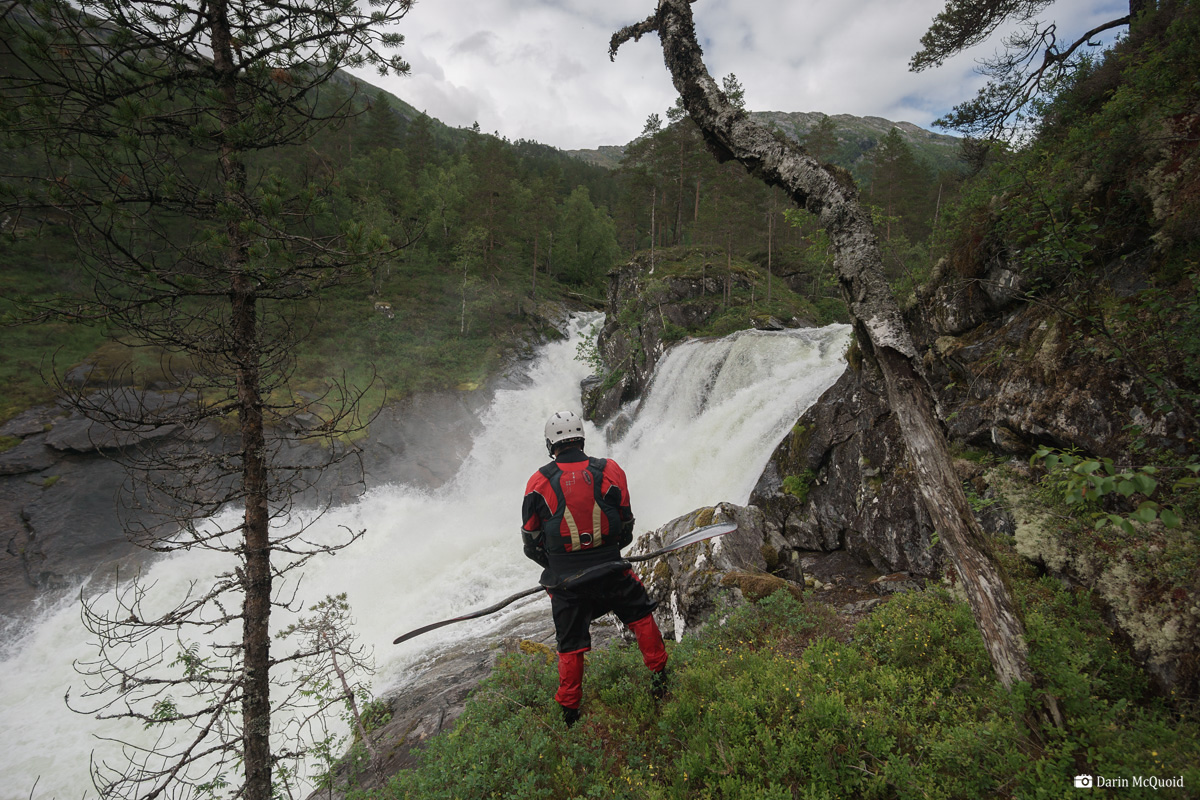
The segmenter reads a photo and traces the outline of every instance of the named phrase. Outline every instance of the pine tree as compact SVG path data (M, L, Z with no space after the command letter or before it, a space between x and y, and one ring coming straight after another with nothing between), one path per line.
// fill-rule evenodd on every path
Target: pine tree
M838 148L838 141L836 135L836 126L832 119L823 113L818 123L804 136L803 143L808 152L820 161L828 162L832 159Z
M74 232L90 295L34 303L28 313L43 318L100 321L127 343L158 352L187 402L156 403L118 386L71 393L73 406L115 428L174 425L195 433L173 448L134 455L130 467L141 487L131 502L153 504L171 525L132 531L143 545L160 552L200 547L228 553L234 562L226 573L161 612L144 602L149 589L135 582L118 587L114 611L92 601L83 618L98 639L97 659L77 665L86 677L88 712L140 720L163 736L149 744L127 743L128 764L96 763L93 774L102 797L182 796L229 784L244 800L269 800L290 789L275 779L286 772L288 749L278 751L271 690L287 661L270 654L272 608L287 602L278 578L316 554L341 545L309 544L290 510L295 493L316 478L284 456L295 442L286 423L302 410L289 388L290 351L299 333L287 324L290 305L360 272L368 255L390 249L363 227L327 214L327 188L299 173L301 146L363 109L356 85L334 89L342 67L370 65L385 73L408 70L393 50L403 38L384 29L407 14L412 0L374 1L366 11L342 0L298 0L284 8L271 1L167 4L138 0L75 4L62 0L19 0L0 17L0 49L13 70L3 94L3 123L10 140L41 151L44 168L6 178L0 212L63 218ZM338 432L354 427L353 391L338 387L305 410L321 420L300 436L327 441L336 460ZM155 651L157 637L218 630L240 624L240 634L220 636L207 656L185 646L176 657ZM215 453L201 443L203 426L220 419L237 429L229 450ZM203 520L228 503L242 513L225 527Z
M1036 19L1054 0L947 0L946 6L935 18L921 40L922 49L910 59L910 69L915 72L942 65L946 59L991 37L999 27L1007 23L1017 28L1003 39L1003 52L981 62L980 72L989 78L973 100L963 103L935 123L981 138L1005 138L1022 135L1037 113L1029 110L1034 100L1052 90L1061 79L1072 74L1082 62L1082 54L1100 41L1096 37L1107 31L1137 24L1158 5L1155 0L1129 0L1127 15L1102 23L1065 45L1060 44L1058 25Z

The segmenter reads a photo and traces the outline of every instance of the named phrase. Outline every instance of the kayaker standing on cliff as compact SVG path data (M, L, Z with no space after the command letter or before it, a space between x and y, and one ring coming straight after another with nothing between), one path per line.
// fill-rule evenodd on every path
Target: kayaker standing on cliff
M583 421L571 411L559 411L552 415L545 425L545 443L553 460L533 474L527 485L522 508L524 554L544 568L540 581L550 596L557 641L559 686L554 698L560 704L564 721L569 728L579 719L585 653L591 649L590 623L611 610L634 633L646 667L652 672L652 693L660 699L667 689L667 656L660 632L652 614L656 607L628 562L621 559L621 548L632 542L634 522L625 473L612 459L589 458L584 451Z

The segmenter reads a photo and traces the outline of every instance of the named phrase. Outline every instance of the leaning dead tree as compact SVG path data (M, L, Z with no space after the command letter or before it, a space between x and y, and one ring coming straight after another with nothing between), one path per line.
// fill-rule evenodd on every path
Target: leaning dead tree
M934 410L933 395L911 337L883 275L882 261L870 218L859 203L852 178L841 169L820 163L802 148L752 121L747 114L730 102L707 71L696 37L690 0L659 0L657 11L650 18L621 30L612 37L609 56L613 58L621 45L651 33L659 34L667 67L687 111L705 135L708 145L720 161L735 159L768 185L781 187L800 206L816 216L830 237L837 274L863 356L876 364L883 377L891 410L896 415L918 482L918 490L948 556L963 585L997 677L1003 686L1010 689L1022 681L1038 688L1040 681L1030 666L1024 624L1003 571L993 555L987 537L976 522L952 464L945 436ZM1047 724L1063 724L1055 699L1043 694L1043 707L1030 722L1035 731Z

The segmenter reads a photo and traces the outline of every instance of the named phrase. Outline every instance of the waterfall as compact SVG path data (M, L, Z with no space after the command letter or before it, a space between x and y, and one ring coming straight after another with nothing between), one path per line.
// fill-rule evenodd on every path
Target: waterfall
M599 316L575 317L569 339L544 346L519 387L499 390L484 415L482 431L453 481L433 492L398 484L374 488L355 503L328 511L315 525L332 539L345 527L367 531L360 541L333 557L315 559L305 566L299 594L307 606L329 594L347 592L360 641L374 647L378 669L373 683L377 695L397 686L430 649L462 637L484 634L495 618L446 627L397 648L389 644L398 633L484 605L535 584L541 569L523 557L518 536L519 510L526 480L547 458L542 433L545 418L558 409L579 409L579 385L588 368L575 358L576 344ZM659 364L649 390L633 414L627 434L609 446L601 431L588 427L588 453L618 459L628 475L638 531L651 530L694 508L726 501L745 503L771 452L798 415L841 375L850 327L837 325L819 329L778 332L745 331L719 340L688 341L672 349ZM69 711L62 702L66 690L77 699L84 688L71 663L94 655L80 620L77 595L62 598L19 630L10 630L0 652L0 800L26 800L37 779L34 799L91 797L88 756L119 762L119 747L96 736L148 740L139 725L98 721ZM220 553L178 553L151 564L144 577L157 594L177 599L198 575L215 575L231 566ZM275 627L287 624L281 613Z

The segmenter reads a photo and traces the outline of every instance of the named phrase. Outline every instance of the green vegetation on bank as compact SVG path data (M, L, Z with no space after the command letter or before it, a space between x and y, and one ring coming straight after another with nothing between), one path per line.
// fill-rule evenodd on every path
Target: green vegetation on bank
M1177 3L1144 16L1135 31L1102 57L1085 63L1044 108L1035 140L1020 150L991 146L978 174L964 185L961 198L945 215L933 252L944 255L942 282L962 292L996 279L995 266L1004 266L1017 293L1045 308L1056 338L1068 341L1078 353L1100 357L1128 385L1142 407L1121 437L1113 436L1108 457L1124 451L1143 460L1142 432L1167 419L1189 431L1189 441L1180 444L1192 451L1200 428L1200 161L1197 157L1194 111L1200 101L1200 11L1194 3Z
M1073 793L1073 775L1183 777L1186 787L1200 784L1200 721L1191 705L1175 706L1150 692L1144 675L1112 637L1094 594L1036 574L1008 550L1006 558L1030 631L1033 661L1064 708L1069 724L1042 743L1031 741L1020 719L1034 699L1027 686L1009 695L999 688L966 604L942 587L894 597L851 628L827 606L780 591L761 602L736 608L726 621L672 647L672 694L656 709L635 647L620 645L590 653L581 725L565 730L551 700L557 678L551 659L536 653L507 655L475 693L452 731L434 738L420 755L420 767L398 774L383 791L350 791L353 800L496 798L872 798L1065 797Z

